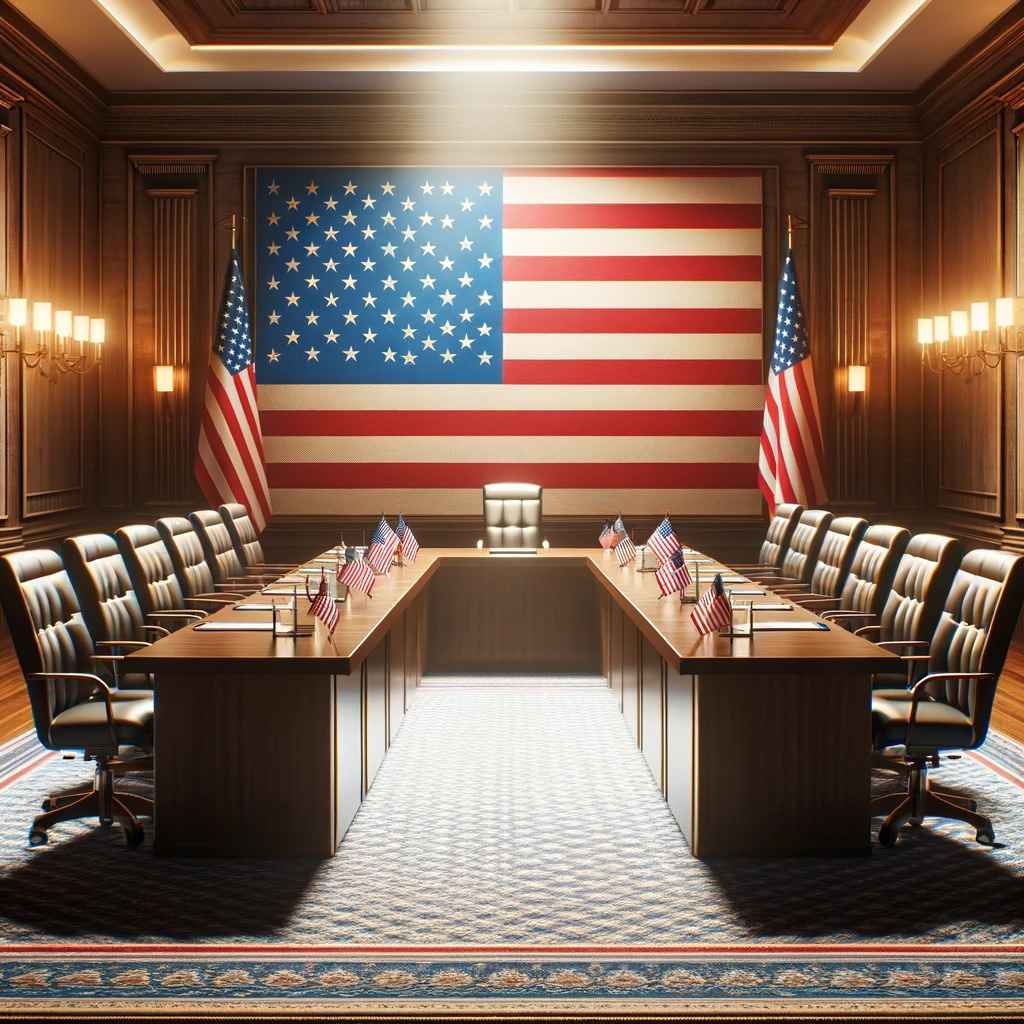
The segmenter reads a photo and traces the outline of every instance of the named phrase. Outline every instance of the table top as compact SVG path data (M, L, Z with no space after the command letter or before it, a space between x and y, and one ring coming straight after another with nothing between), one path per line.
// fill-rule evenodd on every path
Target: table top
M779 672L784 669L806 672L844 667L866 672L891 671L899 665L897 657L835 625L824 631L757 632L752 640L748 637L700 636L690 619L692 605L682 604L676 594L662 599L653 572L641 572L633 566L619 567L611 551L588 548L539 549L535 555L492 555L489 551L472 548L422 548L414 564L393 567L389 575L377 577L372 597L353 592L339 607L339 621L332 638L322 623L308 616L303 585L299 585L299 622L314 623L313 635L295 638L275 637L270 631L203 631L189 625L130 655L133 670L156 672L184 668L188 662L223 671L286 671L292 674L351 674L381 641L395 620L423 591L432 575L445 564L518 564L527 572L529 563L558 563L586 568L667 661L681 673ZM271 622L270 612L240 611L228 604L205 621ZM796 605L791 611L761 614L761 619L812 621L818 617ZM754 602L785 602L768 592ZM702 566L702 579L716 569L717 564Z

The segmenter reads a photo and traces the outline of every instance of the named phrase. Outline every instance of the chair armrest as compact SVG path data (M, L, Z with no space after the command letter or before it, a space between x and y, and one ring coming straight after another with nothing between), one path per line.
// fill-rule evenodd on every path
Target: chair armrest
M226 607L244 595L235 595L235 598L228 595L203 593L186 598L186 606L193 604L208 604L218 608Z
M881 625L867 625L861 627L856 630L854 635L861 636L865 636L871 633L877 634L881 632Z
M894 650L905 647L914 648L923 648L927 650L930 646L927 641L905 640L895 640L893 641L883 641L877 642L877 645L887 650Z
M836 605L840 603L840 599L836 597L828 597L811 593L804 595L798 595L793 598L794 603L797 603L804 607L816 605L825 605L832 604Z
M177 619L198 620L206 617L206 613L199 610L192 610L176 609L159 612L151 613L145 617L152 620L166 619Z
M820 616L824 619L832 620L847 619L873 619L877 617L872 613L840 610L824 611Z
M135 650L151 646L150 642L144 641L136 641L125 640L121 641L96 641L95 646L99 648L114 650L118 648L127 648Z
M909 750L912 745L910 741L911 731L916 723L917 708L922 698L922 691L926 684L942 680L980 680L985 679L992 680L996 678L992 673L972 672L944 672L928 674L911 687L911 705L905 737L905 748Z
M111 743L116 752L119 745L114 724L111 693L113 692L108 684L97 675L91 673L71 672L35 672L29 674L28 679L33 680L56 680L60 679L92 683L102 691Z
M253 571L259 573L291 572L297 568L297 564L293 563L260 563L248 568Z

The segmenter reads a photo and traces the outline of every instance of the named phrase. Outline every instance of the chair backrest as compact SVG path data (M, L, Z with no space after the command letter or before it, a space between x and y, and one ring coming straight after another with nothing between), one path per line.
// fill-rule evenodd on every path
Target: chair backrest
M758 556L758 562L763 565L780 568L791 541L792 535L804 510L803 506L791 503L776 504L774 515L771 519Z
M147 616L157 612L184 608L184 595L168 548L156 527L148 524L137 524L122 527L115 531L114 536L124 561L135 593L143 614Z
M947 536L931 534L918 534L912 536L898 564L892 584L880 617L881 631L878 640L930 640L933 633L963 551L961 542Z
M265 559L259 536L246 507L238 503L222 504L218 510L230 537L236 552L246 567L251 567L263 564Z
M164 541L182 592L187 597L213 592L214 588L213 570L206 560L201 541L190 520L184 517L167 517L157 520L156 524L160 537Z
M484 485L483 498L485 529L485 542L488 547L539 547L541 542L542 514L542 486L526 483L496 483Z
M50 724L57 715L75 705L86 701L94 688L92 684L61 680L36 681L27 678L34 672L92 671L90 659L94 649L71 582L60 555L48 548L11 553L0 558L0 599L21 669L26 678L36 733L42 745L50 747Z
M931 696L956 707L971 718L974 734L972 747L981 745L986 736L998 681L1024 599L1024 558L1006 551L979 549L966 553L954 576L931 643L929 672L983 672L992 674L992 680L949 680L926 684Z
M817 558L811 573L810 588L813 592L832 597L839 596L843 589L854 557L867 527L866 520L856 517L835 517L829 524L821 544Z
M90 534L66 539L62 551L66 568L76 592L88 630L95 641L130 640L142 640L144 617L123 557L114 538L106 534Z
M841 609L868 613L879 617L887 599L899 561L905 551L911 535L906 528L885 525L872 525L867 528L856 550L840 595Z
M790 579L798 580L803 583L809 583L826 532L833 518L832 514L823 510L805 510L800 516L797 524L792 533L789 546L781 562L782 575Z
M210 510L197 510L188 516L200 541L205 559L212 569L215 583L222 583L233 577L241 577L246 575L245 565L234 545L226 524L218 511Z

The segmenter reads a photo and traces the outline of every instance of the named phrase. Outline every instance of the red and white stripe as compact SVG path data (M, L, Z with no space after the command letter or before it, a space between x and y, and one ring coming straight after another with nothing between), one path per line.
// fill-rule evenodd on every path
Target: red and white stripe
M756 468L762 405L762 181L759 171L708 168L509 169L503 178L503 383L499 385L272 385L259 389L269 473L276 510L296 514L314 506L327 513L371 514L389 506L413 514L479 514L481 485L498 479L523 479L543 485L548 514L585 514L613 507L627 514L757 514L760 510Z
M236 502L246 505L257 532L262 532L271 514L271 499L257 401L254 369L252 365L235 375L231 374L220 359L211 354L194 471L201 489L211 505Z
M373 569L363 560L347 562L338 574L338 580L353 590L358 590L371 597L376 579Z
M692 612L690 618L701 635L706 635L714 631L730 625L732 620L732 609L731 604L726 594L717 590L715 586L710 586L699 599Z

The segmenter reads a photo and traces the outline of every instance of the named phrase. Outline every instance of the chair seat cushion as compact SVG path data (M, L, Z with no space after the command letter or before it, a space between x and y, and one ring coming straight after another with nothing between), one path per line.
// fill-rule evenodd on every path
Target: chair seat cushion
M55 748L76 748L81 749L104 748L109 746L109 735L105 705L102 700L92 700L74 706L57 715L52 721L50 729L50 739ZM139 746L148 749L152 747L153 723L153 702L151 696L135 700L120 700L113 702L114 725L119 744Z
M872 675L872 691L875 696L881 691L907 690L907 675L905 670L901 672L886 672L876 673Z
M151 688L129 689L120 688L112 692L112 699L117 702L142 700L146 699L153 700L153 691Z
M915 747L933 747L937 749L965 749L973 743L973 729L969 718L960 710L942 702L923 699L918 705L915 723L911 738ZM911 702L901 690L888 697L881 696L877 691L872 698L872 718L873 742L876 749L905 744L906 728L910 716Z

